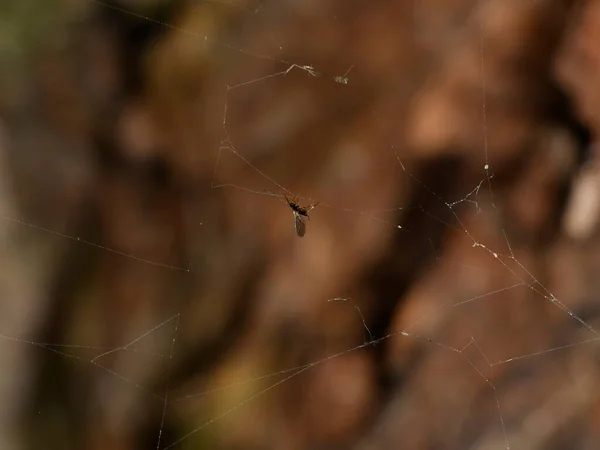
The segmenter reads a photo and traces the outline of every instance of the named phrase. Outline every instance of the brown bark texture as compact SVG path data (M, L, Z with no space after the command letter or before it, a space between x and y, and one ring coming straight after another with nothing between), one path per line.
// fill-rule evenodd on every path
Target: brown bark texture
M147 449L473 449L600 449L600 146L600 0L339 0L307 1L27 0L0 7L0 30L0 449L130 450Z

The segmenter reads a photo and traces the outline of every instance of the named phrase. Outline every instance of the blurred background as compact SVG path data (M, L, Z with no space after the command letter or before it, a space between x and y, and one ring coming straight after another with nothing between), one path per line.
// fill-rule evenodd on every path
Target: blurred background
M600 447L599 272L600 170L596 140L600 131L600 0L275 0L51 0L0 1L0 440L1 449L509 449L596 449ZM283 194L306 206L316 202L304 238L295 236L293 215Z

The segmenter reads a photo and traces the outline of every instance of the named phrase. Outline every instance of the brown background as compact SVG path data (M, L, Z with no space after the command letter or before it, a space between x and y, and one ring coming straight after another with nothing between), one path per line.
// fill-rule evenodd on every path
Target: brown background
M599 334L598 224L600 199L597 140L600 124L600 1L489 0L188 2L154 0L101 3L90 0L39 2L33 0L0 6L0 171L1 255L0 350L0 449L152 449L165 447L194 432L172 448L307 449L535 449L591 449L600 448ZM295 237L291 209L263 190L283 195L282 187L301 196L303 206L318 201L304 238ZM314 66L316 77L298 68L261 81L256 79L286 71L292 63ZM351 68L347 86L331 80Z

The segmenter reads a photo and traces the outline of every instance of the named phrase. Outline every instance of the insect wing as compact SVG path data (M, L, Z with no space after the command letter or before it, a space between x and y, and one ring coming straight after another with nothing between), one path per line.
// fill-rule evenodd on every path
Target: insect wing
M294 224L296 233L299 237L303 237L305 235L306 229L305 223L301 215L295 212L294 213Z

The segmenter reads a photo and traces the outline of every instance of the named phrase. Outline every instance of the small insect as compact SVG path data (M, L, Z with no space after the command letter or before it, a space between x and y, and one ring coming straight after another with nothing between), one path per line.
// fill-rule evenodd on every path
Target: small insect
M314 203L307 207L303 207L298 204L298 199L292 199L295 201L290 201L285 195L284 197L290 207L293 211L294 217L294 224L296 233L299 237L303 237L306 231L306 227L303 218L304 216L310 220L308 213L320 203Z

